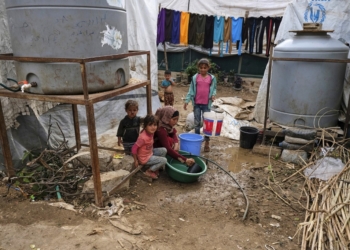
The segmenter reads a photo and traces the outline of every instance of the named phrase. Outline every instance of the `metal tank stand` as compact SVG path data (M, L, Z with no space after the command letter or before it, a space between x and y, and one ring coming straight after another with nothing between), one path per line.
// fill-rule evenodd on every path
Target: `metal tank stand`
M139 88L146 86L147 110L148 115L152 113L151 100L150 60L150 51L129 51L129 53L80 59L72 58L49 58L27 57L17 57L12 54L0 54L0 60L26 62L46 63L59 62L80 63L83 92L83 95L45 95L17 92L11 92L5 89L0 90L0 97L4 97L31 100L72 104L72 108L76 146L77 152L83 146L90 147L95 197L95 204L101 208L103 205L103 200L101 184L97 141L94 111L93 105L98 102L108 99ZM95 61L106 60L114 60L132 56L139 56L142 55L147 55L147 80L142 82L130 84L120 88L98 93L89 94L86 73L86 63ZM0 100L0 141L4 157L5 166L9 177L15 177L15 171L13 166L12 157L8 141L5 122L2 108ZM89 145L83 144L81 142L77 105L85 105L88 127ZM105 148L103 149L116 150L112 148Z

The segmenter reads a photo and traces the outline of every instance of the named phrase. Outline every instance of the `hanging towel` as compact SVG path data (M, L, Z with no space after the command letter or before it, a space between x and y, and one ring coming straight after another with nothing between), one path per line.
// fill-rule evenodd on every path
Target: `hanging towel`
M233 16L232 19L232 29L231 31L232 35L232 39L231 37L232 42L239 42L238 53L238 55L241 55L242 45L242 34L243 20L245 20L241 17L240 17L236 19Z
M173 13L173 17L172 30L171 43L175 44L179 44L180 42L180 20L181 12L178 11L174 11Z
M189 21L190 13L188 12L181 12L180 27L180 44L188 45L188 35Z
M195 44L197 29L197 22L198 14L195 14L191 13L190 16L189 20L188 37L188 44Z
M226 19L225 17L224 32L224 40L222 41L226 42L226 53L231 53L232 49L232 19L231 17L227 17Z
M205 26L206 20L206 16L204 15L198 15L197 18L197 23L196 36L195 45L200 45L201 47L204 43Z
M206 16L205 29L204 41L203 46L204 48L211 49L213 48L213 44L214 26L214 16Z
M172 33L173 17L174 11L172 10L166 9L165 20L165 40L166 42L170 42L171 41Z
M219 54L221 58L223 55L223 41L224 35L223 37L224 29L224 17L222 16L215 16L214 19L214 28L213 41L219 45Z
M161 9L161 10L158 15L157 32L157 46L159 43L163 43L165 39L165 9Z

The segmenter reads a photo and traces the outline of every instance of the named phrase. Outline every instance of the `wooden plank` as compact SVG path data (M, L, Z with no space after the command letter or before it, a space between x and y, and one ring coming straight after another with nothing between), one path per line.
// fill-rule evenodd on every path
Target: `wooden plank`
M116 186L111 189L111 190L106 193L109 195L110 195L116 192L121 185L122 185L134 175L144 166L140 165L138 167L134 169L131 173L124 177L120 182L116 184Z
M81 95L50 95L36 94L24 92L25 93L19 92L12 92L7 90L1 89L0 90L0 96L5 97L14 98L18 99L33 100L49 102L68 103L73 104L77 104L84 105L85 101Z
M90 146L91 161L93 177L95 196L95 204L100 207L103 207L102 190L100 174L100 170L98 152L97 143L96 130L93 104L89 104L85 106L86 110L88 130Z
M150 81L146 81L142 82L129 84L123 87L116 89L108 91L92 94L89 95L89 99L94 103L108 99L118 95L120 95L139 88L150 84Z
M81 148L81 143L80 130L79 123L78 112L77 105L73 104L72 107L73 118L74 124L75 137L77 150L78 152Z
M151 63L150 54L147 54L147 79L150 83L146 88L147 104L147 114L152 114L152 103L151 88L151 71L150 67Z
M6 127L5 121L2 108L1 99L0 102L0 142L3 153L5 166L8 176L8 177L12 177L16 176L15 172L13 167L12 156L10 149L9 144Z
M98 149L108 150L110 151L114 151L119 153L123 153L126 152L122 149L118 149L112 148L107 147L97 146ZM89 144L83 144L82 142L81 146L87 147L91 147L90 146Z

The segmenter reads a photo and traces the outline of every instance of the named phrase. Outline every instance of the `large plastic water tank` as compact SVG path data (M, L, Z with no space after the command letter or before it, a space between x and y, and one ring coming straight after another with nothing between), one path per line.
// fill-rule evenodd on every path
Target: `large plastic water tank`
M67 58L85 58L116 54L128 53L127 26L127 20L125 6L125 0L108 0L104 1L90 0L51 1L47 0L6 0L6 9L12 46L14 55L22 57ZM78 94L82 93L81 73L79 64L69 63L30 63L16 62L17 80L37 81L39 87L29 89L29 92L44 94ZM99 61L86 64L88 86L89 92L99 92L124 86L129 79L129 68L128 57L120 60Z
M340 105L342 96L346 65L345 63L289 61L274 61L272 65L270 102L269 115L270 120L283 125L292 126L321 127L329 127L337 125ZM318 30L309 30L305 29L302 31L296 31L296 35L291 39L286 40L277 46L274 50L273 57L278 58L347 59L349 51L349 48L344 44L328 35L326 31Z

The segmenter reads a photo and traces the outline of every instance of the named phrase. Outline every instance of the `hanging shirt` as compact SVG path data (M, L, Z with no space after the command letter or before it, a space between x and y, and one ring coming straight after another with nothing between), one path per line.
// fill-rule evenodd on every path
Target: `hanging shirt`
M232 42L236 42L239 41L238 54L239 55L241 55L242 43L242 24L244 19L242 17L235 19L233 16L232 21L232 25L231 36Z
M190 13L188 12L181 12L180 27L180 44L188 45L188 35L189 21Z
M215 16L214 21L214 29L213 40L214 42L219 44L219 52L221 58L223 55L223 50L224 26L224 17L222 16Z
M188 37L188 44L195 44L197 28L197 20L198 14L195 14L191 13L190 16L189 20Z
M171 43L175 44L179 44L180 42L180 20L181 12L178 11L174 11L173 14L172 31L171 39Z
M172 10L166 9L165 14L165 40L166 42L170 42L171 41L172 33L173 17L173 15L174 11Z
M206 16L205 28L205 32L204 39L203 47L208 49L212 49L213 45L214 26L214 16Z
M224 30L224 37L223 41L226 42L226 53L231 53L232 49L232 40L231 33L232 25L232 21L231 17L227 17L226 19L225 17Z
M161 9L161 10L158 15L157 32L157 46L159 43L163 43L165 39L165 9Z
M197 23L196 36L195 45L203 45L204 43L205 27L206 19L206 15L198 15L197 18Z

